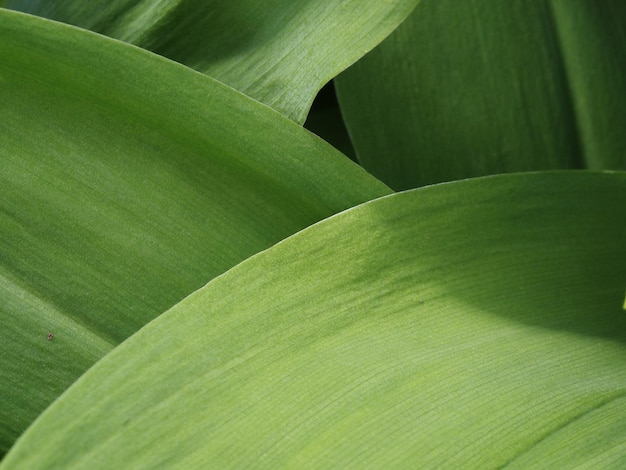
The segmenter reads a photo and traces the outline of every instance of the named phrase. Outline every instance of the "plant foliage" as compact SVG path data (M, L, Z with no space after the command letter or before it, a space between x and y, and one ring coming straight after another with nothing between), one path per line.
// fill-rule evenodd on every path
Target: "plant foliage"
M624 414L626 243L626 68L626 9L620 0L467 0L342 1L203 2L192 0L86 2L6 0L0 14L0 441L1 468L415 468L623 468L626 464ZM301 126L321 85L358 60L335 80L340 103L313 110L308 124L329 141L355 150L360 166Z

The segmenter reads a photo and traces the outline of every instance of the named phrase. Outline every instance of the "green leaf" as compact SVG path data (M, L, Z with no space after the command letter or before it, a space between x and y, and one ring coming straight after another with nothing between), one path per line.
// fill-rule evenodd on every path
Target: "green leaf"
M296 1L288 0L238 0L233 2L198 0L166 0L158 1L102 0L86 3L81 0L64 0L52 2L35 2L23 0L9 0L6 6L87 28L143 47L185 64L220 80L279 111L299 123L303 123L315 95L323 85L378 44L404 20L420 0L346 0L339 2L335 0Z
M377 199L315 225L234 267L146 326L92 368L40 417L6 457L3 468L246 468L389 468L499 468L508 465L527 468L551 462L567 468L586 464L595 468L622 467L626 461L624 415L626 403L626 317L621 309L626 278L626 173L557 173L498 176L439 185Z
M30 16L4 10L0 12L0 260L0 323L3 331L0 346L0 454L44 408L96 360L151 319L238 262L313 223L343 209L391 191L325 143L285 117L206 76L132 46L97 35Z
M626 3L618 1L562 1L438 0L425 0L390 37L336 80L340 104L360 162L375 175L398 190L431 183L505 172L565 168L626 169L626 111L622 104L626 99L625 43L626 33Z
M612 168L619 169L626 169L626 111L623 104L626 99L626 35L626 3L619 0L604 0L593 2L582 0L564 1L552 0L552 6L559 39L562 46L563 58L568 75L577 117L577 123L587 166L596 169Z

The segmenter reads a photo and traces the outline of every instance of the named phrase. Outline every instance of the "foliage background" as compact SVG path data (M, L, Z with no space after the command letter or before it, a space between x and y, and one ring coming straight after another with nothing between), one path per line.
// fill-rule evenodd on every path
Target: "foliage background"
M617 0L452 1L342 2L105 2L89 5L69 0L52 3L9 0L5 6L91 29L166 55L208 75L103 36L7 10L0 10L1 251L0 274L2 335L0 440L5 456L1 468L260 466L431 466L435 467L624 466L624 287L626 283L625 75L626 7ZM364 55L320 93L309 114L312 100L322 85Z

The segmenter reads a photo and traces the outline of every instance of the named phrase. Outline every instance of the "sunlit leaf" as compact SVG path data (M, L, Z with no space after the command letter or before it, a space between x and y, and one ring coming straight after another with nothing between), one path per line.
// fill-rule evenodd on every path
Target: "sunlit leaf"
M620 468L626 463L624 412L626 404L626 318L622 309L626 271L626 173L551 173L500 176L439 185L381 198L332 217L239 264L156 319L98 363L42 415L7 456L2 469L21 468L304 468L490 468L538 466Z
M0 454L40 412L96 360L151 319L233 265L318 220L356 204L389 193L389 189L319 139L276 112L203 75L139 49L94 34L33 17L0 10L0 325Z

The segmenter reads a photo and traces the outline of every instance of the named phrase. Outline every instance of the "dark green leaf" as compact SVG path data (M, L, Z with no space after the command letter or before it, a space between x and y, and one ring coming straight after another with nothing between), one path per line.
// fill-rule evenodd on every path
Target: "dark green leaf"
M626 98L626 3L621 0L600 0L596 1L580 0L552 0L553 11L575 108L579 133L587 167L597 169L626 169L626 109L624 105Z
M341 107L360 162L375 175L398 190L431 183L504 172L579 167L626 169L626 94L626 3L615 0L586 1L501 0L424 0L390 37L336 80Z

